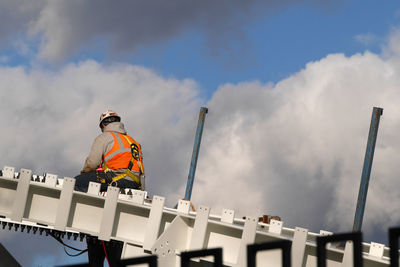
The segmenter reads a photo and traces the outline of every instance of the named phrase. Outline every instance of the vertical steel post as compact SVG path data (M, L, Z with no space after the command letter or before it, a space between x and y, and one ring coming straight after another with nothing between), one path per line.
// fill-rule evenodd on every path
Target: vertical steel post
M353 226L353 232L361 231L363 219L364 212L366 201L369 182L373 159L375 147L379 125L380 118L383 113L383 108L374 107L373 109L368 139L363 168L362 173L359 191Z
M193 182L194 184L194 179L197 163L201 141L203 129L204 125L205 117L209 109L205 107L201 107L199 117L195 138L192 156L190 167L187 184L185 195L185 199L190 200L192 192Z

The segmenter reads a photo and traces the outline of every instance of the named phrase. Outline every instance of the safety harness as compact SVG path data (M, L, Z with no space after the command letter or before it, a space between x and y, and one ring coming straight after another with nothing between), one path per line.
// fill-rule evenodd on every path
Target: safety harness
M142 163L140 157L139 146L137 142L133 139L132 138L133 142L131 142L127 135L121 134L126 140L130 146L131 152L131 158L125 173L112 177L112 182L109 184L111 184L120 180L126 177L127 176L129 177L139 185L139 189L140 191L142 186L141 183L140 178L133 173L131 171L135 161L135 159L139 167L139 171L140 175L144 174L144 171ZM106 173L112 171L112 169L108 168L105 160L103 160L104 164L104 172ZM107 183L106 179L105 179L98 177L101 183Z

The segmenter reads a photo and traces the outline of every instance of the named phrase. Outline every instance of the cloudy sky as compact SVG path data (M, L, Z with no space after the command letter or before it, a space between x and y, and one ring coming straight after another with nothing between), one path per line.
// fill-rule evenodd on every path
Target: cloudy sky
M383 108L363 225L364 240L387 243L387 229L400 224L400 181L399 176L400 86L400 5L397 0L376 1L370 0L314 0L190 1L184 0L124 1L90 0L84 1L0 0L0 85L2 124L0 166L32 169L35 174L52 173L72 178L79 173L95 137L99 134L98 115L109 107L116 110L121 116L129 133L143 145L148 194L166 196L168 206L173 206L184 195L198 116L201 105L208 108L192 199L195 206L207 204L216 215L224 208L234 209L239 216L279 215L288 227L303 227L318 233L320 229L336 232L351 231L372 110L374 106ZM69 258L54 240L0 230L0 240L23 266L44 266L85 262L87 257Z

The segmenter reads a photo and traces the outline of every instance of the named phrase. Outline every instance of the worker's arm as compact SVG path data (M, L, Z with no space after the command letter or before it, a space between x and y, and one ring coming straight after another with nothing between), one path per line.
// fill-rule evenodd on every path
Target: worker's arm
M104 134L102 134L97 137L92 145L90 152L86 160L83 168L81 172L81 173L85 173L89 172L94 171L100 166L102 159L103 154L105 150L107 138Z

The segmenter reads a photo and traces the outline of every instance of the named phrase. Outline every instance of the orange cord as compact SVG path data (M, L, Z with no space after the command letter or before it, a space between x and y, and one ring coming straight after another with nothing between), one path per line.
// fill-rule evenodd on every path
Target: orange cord
M110 266L109 260L108 257L106 250L104 241L102 241L103 246L105 255L107 260L108 265Z
M104 251L108 265L109 267L110 265L108 257L106 250L104 241L102 241ZM106 195L105 194L105 190L103 193L102 191L102 196Z

